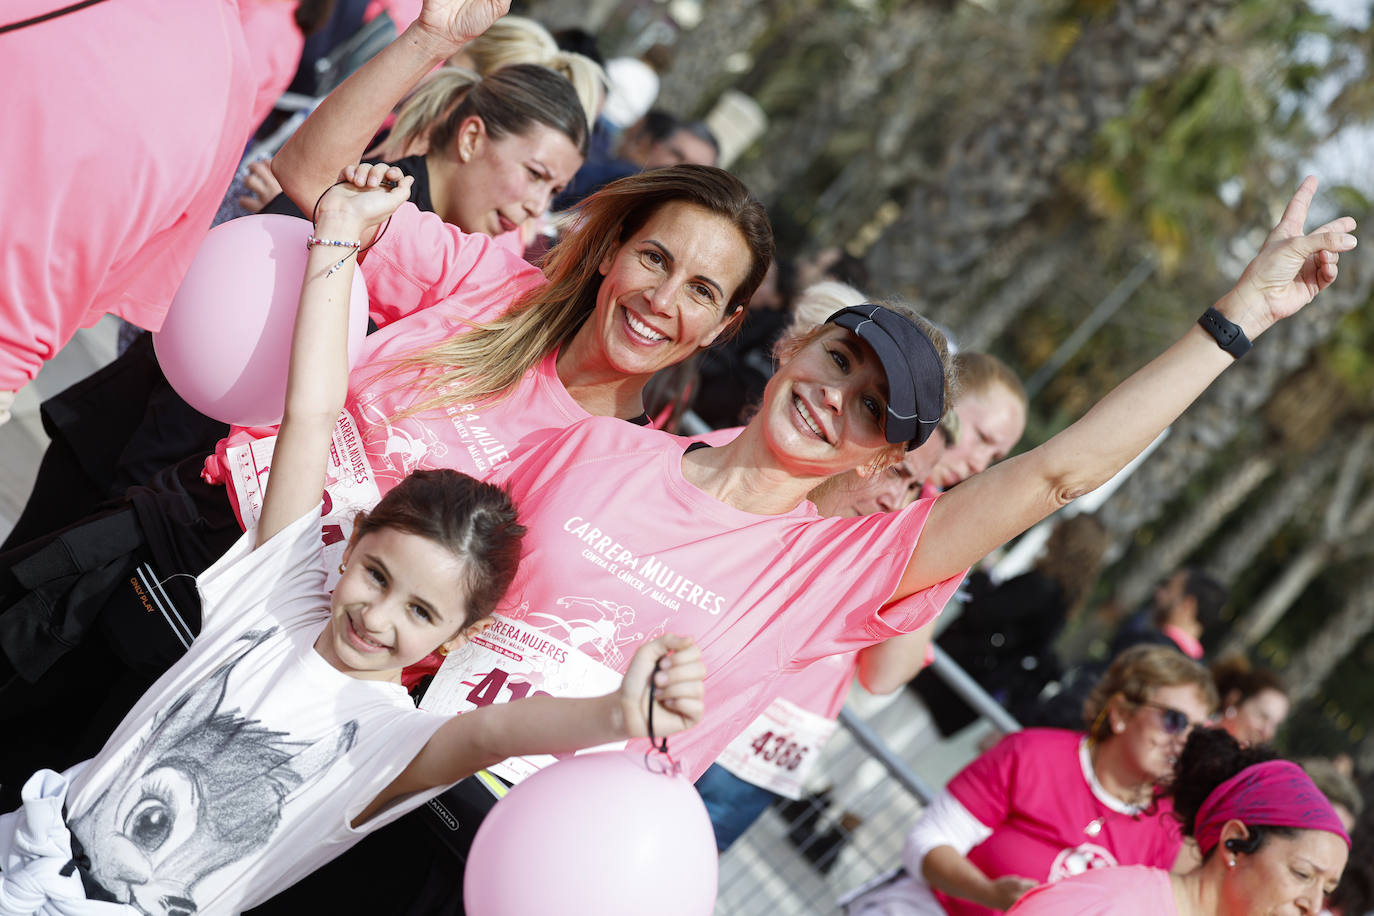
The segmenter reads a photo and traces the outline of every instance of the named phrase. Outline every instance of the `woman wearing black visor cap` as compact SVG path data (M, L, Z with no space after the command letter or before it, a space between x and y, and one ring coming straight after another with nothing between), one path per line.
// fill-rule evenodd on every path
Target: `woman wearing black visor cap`
M1174 345L1111 392L1081 419L1042 445L979 474L937 499L919 500L903 511L856 518L819 518L807 496L841 471L878 472L931 434L943 411L948 360L943 339L929 323L898 308L868 305L840 311L815 331L780 344L780 367L766 389L761 409L736 438L704 448L666 433L593 418L557 433L513 463L506 482L530 532L531 551L510 594L513 620L581 651L596 663L619 671L627 660L617 647L638 635L668 631L694 635L706 660L708 711L703 723L675 740L674 754L697 776L772 697L778 677L823 656L856 649L906 631L928 602L942 606L970 564L1070 501L1104 483L1168 425L1266 328L1300 309L1335 278L1338 252L1354 247L1354 220L1340 218L1305 236L1302 226L1317 183L1309 178L1234 288ZM476 659L468 677L490 669L492 659Z

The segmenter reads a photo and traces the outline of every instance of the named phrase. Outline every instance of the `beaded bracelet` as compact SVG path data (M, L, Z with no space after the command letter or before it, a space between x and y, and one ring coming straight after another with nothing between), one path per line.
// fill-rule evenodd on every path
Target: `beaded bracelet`
M307 250L318 244L335 247L346 247L351 249L326 272L326 279L341 269L349 257L361 254L372 247L383 237L391 222L391 217L388 217L370 243L364 245L359 241L344 241L320 239L312 234L307 240ZM312 210L312 228L317 224L318 209L324 197L333 187L349 183L345 180L339 180L325 189L318 198ZM395 187L395 183L383 182L387 188Z
M362 247L361 241L344 241L318 238L313 235L307 238L306 243L307 250L319 245L337 247L343 247L353 249L358 249Z

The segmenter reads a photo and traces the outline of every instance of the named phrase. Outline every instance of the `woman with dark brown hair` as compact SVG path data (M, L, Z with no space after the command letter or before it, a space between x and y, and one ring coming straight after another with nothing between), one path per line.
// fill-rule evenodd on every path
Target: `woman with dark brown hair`
M1288 715L1290 704L1286 688L1277 674L1270 669L1252 666L1244 656L1236 654L1221 658L1210 667L1221 698L1221 726L1243 745L1266 744L1272 742L1280 725Z

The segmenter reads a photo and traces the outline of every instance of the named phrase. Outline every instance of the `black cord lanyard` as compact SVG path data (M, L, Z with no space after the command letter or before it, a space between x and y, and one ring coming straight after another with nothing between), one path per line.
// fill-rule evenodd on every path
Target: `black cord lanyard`
M385 234L391 222L391 217L388 217L369 244L351 250L340 259L330 270L327 275L331 275L342 266L349 257L354 257L358 258L376 244ZM313 207L311 217L312 229L316 225L319 207L328 191L340 185L349 184L349 182L341 179L323 190ZM395 187L394 183L384 182L384 187L391 188ZM102 0L95 0L96 3Z
M668 747L667 738L656 739L653 726L653 717L656 687L654 677L658 670L656 666L654 673L650 677L649 703L647 721L648 736L651 747L655 750L666 755L668 754Z
M82 0L71 5L20 21L0 26L0 34L18 30L69 14L105 1L103 0Z

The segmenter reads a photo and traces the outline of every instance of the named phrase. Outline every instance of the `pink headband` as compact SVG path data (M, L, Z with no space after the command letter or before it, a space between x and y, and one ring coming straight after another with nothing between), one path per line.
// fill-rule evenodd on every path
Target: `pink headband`
M1245 768L1215 788L1208 796L1198 812L1194 832L1201 852L1205 855L1217 845L1223 825L1232 818L1248 825L1286 827L1320 830L1336 834L1349 846L1351 841L1328 800L1298 765L1286 760L1272 760Z

